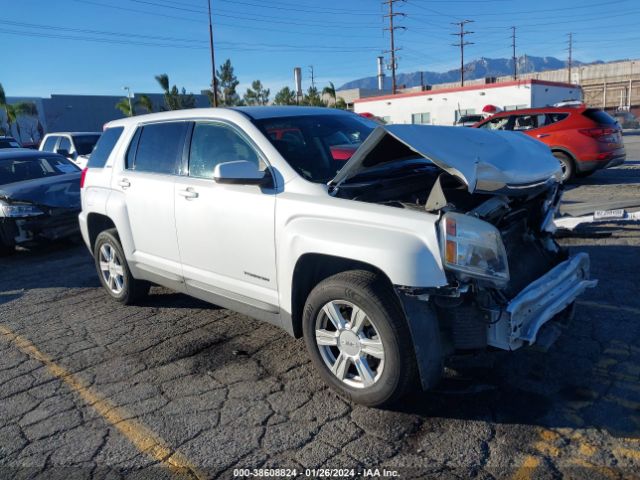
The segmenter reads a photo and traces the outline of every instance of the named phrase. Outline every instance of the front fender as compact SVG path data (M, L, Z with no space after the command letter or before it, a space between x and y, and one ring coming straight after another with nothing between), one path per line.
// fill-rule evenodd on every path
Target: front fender
M345 200L338 201L358 205L347 210L311 206L306 214L288 216L277 232L278 283L280 287L280 304L284 310L291 312L292 301L291 296L294 271L297 262L304 254L319 254L348 259L371 265L383 272L394 285L422 287L438 287L448 284L442 265L435 224L438 217L431 214Z

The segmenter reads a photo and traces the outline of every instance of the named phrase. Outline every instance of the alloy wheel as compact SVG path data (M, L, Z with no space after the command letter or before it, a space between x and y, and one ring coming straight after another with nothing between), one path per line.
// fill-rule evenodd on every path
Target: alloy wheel
M113 294L119 295L122 291L124 287L124 270L122 261L114 247L108 243L104 243L100 248L99 253L99 260L100 270L105 284Z
M385 354L382 339L375 325L365 311L353 303L341 300L334 300L325 304L316 318L315 339L323 361L332 373L343 383L354 388L365 388L370 387L378 381L384 369Z

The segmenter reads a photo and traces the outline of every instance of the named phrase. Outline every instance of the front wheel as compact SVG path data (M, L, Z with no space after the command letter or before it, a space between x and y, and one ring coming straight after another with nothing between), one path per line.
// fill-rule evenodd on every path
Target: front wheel
M323 281L312 290L305 305L303 320L303 331L306 345L313 363L323 378L332 388L355 402L371 406L382 406L392 403L413 388L417 381L417 370L413 346L404 314L392 289L382 277L374 273L360 270L339 273Z
M127 305L132 304L146 295L150 289L150 283L134 279L127 265L124 253L115 229L111 229L101 232L97 237L94 248L94 255L95 263L99 278L102 285L111 297L120 302Z

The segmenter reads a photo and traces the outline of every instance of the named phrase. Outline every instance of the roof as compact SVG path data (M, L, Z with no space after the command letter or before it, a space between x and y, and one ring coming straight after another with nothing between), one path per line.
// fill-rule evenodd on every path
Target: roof
M7 159L26 159L31 158L54 157L60 157L65 158L60 155L53 153L30 149L24 148L12 148L10 149L0 149L0 160Z
M59 132L50 132L46 134L49 135L96 135L100 135L103 133L101 132L65 132L61 131Z
M325 114L346 114L343 110L333 108L300 106L254 106L250 107L232 107L232 109L243 113L256 120L268 118L272 118L296 116L300 116Z
M503 116L516 115L521 115L552 112L561 113L574 113L576 112L581 113L589 108L586 106L580 106L570 107L572 106L562 107L547 106L545 107L539 107L522 109L501 111L494 114L486 118L491 118Z
M496 88L500 88L527 85L541 85L580 89L580 86L574 84L533 79L527 79L514 81L485 84L472 85L460 87L448 88L406 93L401 93L394 95L385 95L374 97L368 97L355 100L354 103L362 103L374 101L396 99L421 96L425 96L466 91L482 90Z
M198 118L198 117L207 118L219 118L231 120L239 116L252 118L257 120L262 119L295 116L318 115L318 114L329 115L354 115L350 112L346 112L342 110L333 108L319 107L285 106L256 106L254 107L236 107L228 108L224 107L214 108L201 108L167 111L122 118L108 122L109 127L135 125L146 122L163 121Z

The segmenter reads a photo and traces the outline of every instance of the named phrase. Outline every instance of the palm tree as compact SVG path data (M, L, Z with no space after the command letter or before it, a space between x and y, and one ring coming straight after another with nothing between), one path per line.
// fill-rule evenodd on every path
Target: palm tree
M336 94L336 90L334 85L333 82L329 82L329 86L325 87L322 91L323 96L324 95L329 95L329 96L333 101L333 106L335 107L337 100Z
M153 112L154 109L153 104L148 95L142 94L139 99L136 103L141 107L148 111L149 113ZM168 83L168 76L167 78L167 85Z
M128 98L122 98L115 106L115 108L119 110L126 116L132 116L133 114L130 107L130 102Z

